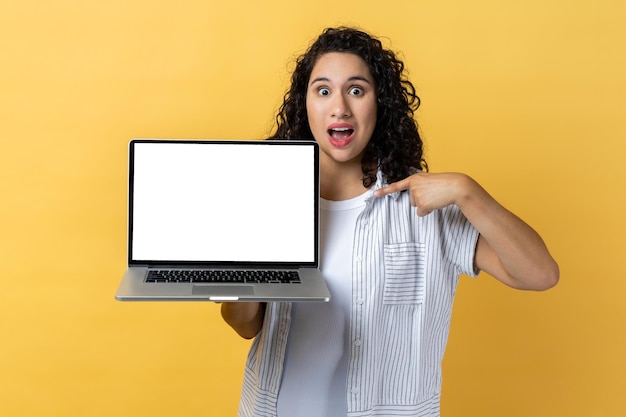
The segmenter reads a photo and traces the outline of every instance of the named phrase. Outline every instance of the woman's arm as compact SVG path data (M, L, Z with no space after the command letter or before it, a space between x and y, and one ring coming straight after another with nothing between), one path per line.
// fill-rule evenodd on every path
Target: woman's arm
M254 338L259 332L263 324L265 312L266 304L257 302L226 302L221 305L221 314L226 323L230 325L240 336L246 339Z
M380 196L405 189L410 190L412 206L417 207L417 214L421 216L427 215L433 210L456 204L480 234L476 248L475 263L478 268L488 273L505 284L518 289L535 290L544 290L555 286L559 279L559 268L540 236L528 225L493 199L480 185L467 175L455 173L419 173L376 191L375 196Z
M559 278L559 269L557 264L550 254L545 244L537 232L515 215L503 207L485 191L482 187L469 177L464 176L459 179L462 185L457 205L480 234L476 249L475 262L478 268L488 273L507 285L518 289L533 290L545 290L557 285Z

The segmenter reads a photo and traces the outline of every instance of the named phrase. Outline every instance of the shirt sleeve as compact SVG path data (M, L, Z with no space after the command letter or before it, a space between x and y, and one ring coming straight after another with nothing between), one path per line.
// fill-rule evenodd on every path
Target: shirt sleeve
M474 260L479 233L455 204L442 209L442 222L444 257L455 266L459 274L464 274L473 277L477 277L480 271L476 266Z

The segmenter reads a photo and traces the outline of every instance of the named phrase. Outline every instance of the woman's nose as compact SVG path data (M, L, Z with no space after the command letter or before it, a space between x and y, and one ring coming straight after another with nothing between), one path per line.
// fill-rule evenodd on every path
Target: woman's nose
M339 118L344 118L350 116L350 112L349 105L345 97L341 94L337 94L334 98L332 105L332 116Z

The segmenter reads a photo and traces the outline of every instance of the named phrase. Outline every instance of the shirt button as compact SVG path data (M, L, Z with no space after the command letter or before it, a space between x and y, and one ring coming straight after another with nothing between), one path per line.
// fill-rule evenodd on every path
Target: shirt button
M351 391L352 394L358 394L359 390L356 388L352 388Z
M355 260L358 262L361 262L362 261L362 257L360 256L356 256Z
M359 347L363 344L362 343L360 339L356 339L354 342L354 345L358 347Z
M356 304L361 305L365 302L364 301L362 298L358 298L357 300L356 298Z

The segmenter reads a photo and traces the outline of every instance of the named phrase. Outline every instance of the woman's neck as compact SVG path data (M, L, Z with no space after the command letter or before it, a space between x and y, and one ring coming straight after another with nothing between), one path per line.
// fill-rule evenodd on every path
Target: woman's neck
M331 166L322 164L320 171L320 193L322 198L333 201L341 201L350 199L359 196L369 189L363 185L363 174L360 165L356 166L348 167Z

